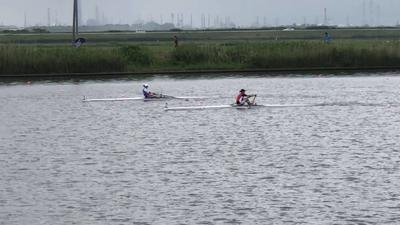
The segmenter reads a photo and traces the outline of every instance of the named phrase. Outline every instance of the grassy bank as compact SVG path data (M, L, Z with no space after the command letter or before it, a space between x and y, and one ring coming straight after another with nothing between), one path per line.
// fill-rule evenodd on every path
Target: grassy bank
M148 32L144 33L126 32L103 32L81 33L81 36L88 40L87 45L113 45L117 43L122 44L164 43L171 43L174 35L178 36L180 40L186 43L200 43L243 42L259 42L275 40L321 40L326 30L332 35L334 40L392 40L400 38L400 29L370 28L372 29L347 29L313 30L307 29L290 31L276 30L238 30L212 31L199 31L163 32ZM67 44L71 42L71 33L62 33L20 34L0 33L0 44L27 44L42 45Z
M32 46L4 45L0 47L0 74L30 74L53 73L78 73L101 72L125 71L127 65L124 59L116 48L88 48L74 49L70 47L54 47Z
M142 45L123 45L119 44L107 46L85 46L79 49L60 46L22 45L6 45L0 46L0 74L35 74L58 73L85 73L108 72L120 72L133 71L131 72L184 71L214 69L248 69L309 68L324 67L328 68L337 67L391 67L400 65L400 41L376 41L355 40L335 41L327 45L320 41L310 41L298 40L293 41L244 42L236 43L191 43L183 44L177 48L173 48L170 44L163 43Z

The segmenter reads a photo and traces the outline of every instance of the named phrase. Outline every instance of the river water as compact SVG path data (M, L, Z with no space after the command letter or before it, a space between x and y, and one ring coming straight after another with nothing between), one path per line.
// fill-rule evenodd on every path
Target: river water
M359 74L351 77L286 77L268 78L255 76L244 78L239 76L210 78L204 77L188 79L153 77L149 80L134 79L97 81L10 83L0 85L0 224L142 224L385 224L400 224L400 77L395 74L378 74L365 76ZM211 96L208 100L168 101L169 106L215 105L231 103L236 92L241 88L258 94L257 101L261 104L311 104L307 107L234 109L168 112L163 111L165 102L112 102L82 103L82 96L97 98L139 96L143 82L149 83L152 90L178 96Z

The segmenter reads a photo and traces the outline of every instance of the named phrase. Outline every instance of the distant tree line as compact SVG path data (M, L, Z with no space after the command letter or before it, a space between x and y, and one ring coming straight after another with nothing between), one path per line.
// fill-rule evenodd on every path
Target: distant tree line
M16 29L8 30L8 29L1 31L4 33L17 34L34 33L50 33L50 31L44 28L36 27L37 28L25 29Z

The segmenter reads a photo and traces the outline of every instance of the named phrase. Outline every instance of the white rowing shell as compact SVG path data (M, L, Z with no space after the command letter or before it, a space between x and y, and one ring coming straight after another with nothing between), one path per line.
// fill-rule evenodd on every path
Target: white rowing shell
M147 98L141 97L123 98L113 98L95 99L88 99L84 98L83 101L84 102L96 102L123 101L136 101L140 100L145 101L158 101L176 99L184 100L197 99L204 99L207 97L197 97L181 96L177 97L169 96L165 96L167 97L157 98Z
M291 105L259 105L245 106L229 105L225 105L205 106L200 106L180 107L165 107L164 110L167 111L175 111L194 110L215 109L233 108L238 109L248 109L256 107L262 107L275 108L294 107L304 107L309 106L311 105L301 104L293 104Z

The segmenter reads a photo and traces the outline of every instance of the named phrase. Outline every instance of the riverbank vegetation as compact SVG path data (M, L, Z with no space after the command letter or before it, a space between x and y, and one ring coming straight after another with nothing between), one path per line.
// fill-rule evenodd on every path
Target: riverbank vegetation
M125 71L127 65L119 50L114 48L88 48L74 49L71 47L59 47L53 46L49 47L41 46L28 46L8 45L6 46L0 46L0 74L37 74L60 73L79 73L102 72Z
M345 29L313 29L285 30L281 29L251 30L195 30L168 32L93 32L81 33L80 35L86 39L90 45L98 45L133 44L141 44L168 43L172 42L172 37L176 35L182 41L186 43L210 43L255 42L293 40L321 40L327 30L334 40L396 40L400 38L400 28L392 28L388 29L382 28L356 29L347 28ZM0 44L53 45L64 45L71 42L71 33L43 33L38 32L34 33L28 33L22 34L14 33L8 33L0 34Z
M400 41L394 40L335 40L331 43L325 43L319 40L287 40L283 41L243 42L227 42L183 43L178 48L174 48L171 43L139 44L115 44L106 46L100 45L87 45L77 49L68 46L46 45L24 45L12 44L0 46L0 74L37 74L60 73L88 73L111 72L146 72L169 71L185 71L223 69L231 70L240 69L279 69L314 68L357 67L361 69L365 67L393 67L400 66Z

